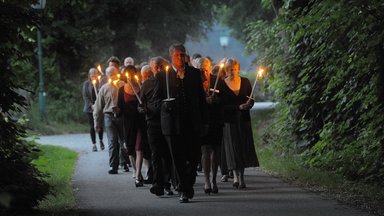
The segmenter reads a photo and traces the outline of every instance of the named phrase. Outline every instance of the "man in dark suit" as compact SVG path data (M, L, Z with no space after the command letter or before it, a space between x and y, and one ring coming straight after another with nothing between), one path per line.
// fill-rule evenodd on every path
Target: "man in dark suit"
M185 64L186 49L182 44L174 44L169 48L169 52L172 64L168 71L158 73L156 88L160 89L156 92L156 98L162 100L161 109L161 123L162 131L167 141L176 170L176 175L178 179L178 191L180 194L180 203L187 203L194 195L193 185L196 177L196 167L200 157L200 136L207 131L207 109L200 71ZM167 80L166 75L168 75L168 91L167 88Z
M172 169L173 168L172 164L171 157L167 143L161 131L160 114L160 110L158 105L158 101L162 101L154 98L155 92L156 76L160 71L164 71L165 66L170 64L163 58L161 57L153 57L150 61L150 69L154 75L148 78L143 84L140 92L140 96L142 101L142 106L138 107L140 112L145 112L146 116L148 141L151 152L151 158L153 173L152 187L150 188L150 192L158 196L164 195L164 189L167 195L173 195L170 182Z

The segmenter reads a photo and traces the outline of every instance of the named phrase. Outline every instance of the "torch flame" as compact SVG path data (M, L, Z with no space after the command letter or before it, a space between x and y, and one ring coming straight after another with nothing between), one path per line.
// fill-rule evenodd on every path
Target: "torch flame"
M102 71L102 69L99 63L97 66L98 71L101 73Z
M264 70L263 68L260 68L258 71L257 75L258 77L262 77Z
M108 81L110 84L112 81L112 79L110 77Z
M128 79L129 79L129 75L127 71L126 74L125 74L127 78Z
M118 85L117 84L119 80L114 80L113 83L114 85Z
M101 79L101 75L98 75L97 79L100 80Z
M94 80L96 79L92 80L93 85L96 85L96 80Z
M222 69L224 67L224 63L221 63L220 65L220 69Z
M117 76L120 80L120 74L117 74Z
M165 68L166 72L168 72L169 68L168 64Z
M137 81L139 81L139 79L137 75L134 76Z

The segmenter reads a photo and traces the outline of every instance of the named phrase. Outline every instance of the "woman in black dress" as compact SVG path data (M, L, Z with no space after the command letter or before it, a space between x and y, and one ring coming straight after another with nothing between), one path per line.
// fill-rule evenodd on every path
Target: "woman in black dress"
M239 62L234 58L229 58L226 62L226 67L227 78L225 78L225 84L223 88L222 96L224 112L223 144L224 146L228 169L233 170L234 177L234 181L233 185L235 188L242 189L246 187L244 180L244 168L251 167L257 167L259 164L256 154L254 144L251 124L250 109L253 105L254 101L248 98L252 90L252 87L249 80L246 78L239 76L240 66Z
M144 154L144 150L147 144L145 123L145 119L143 114L139 113L137 109L139 102L134 92L135 91L139 96L140 90L139 83L134 79L134 75L138 72L134 66L127 66L124 70L122 76L126 76L128 73L130 83L128 82L122 87L119 89L118 98L118 106L123 116L124 139L129 157L135 171L135 183L136 187L140 187L144 185L144 180L141 172ZM131 83L133 87L132 90Z
M203 81L203 85L206 95L206 99L208 106L209 125L209 129L207 135L202 138L201 146L202 154L202 164L204 172L205 182L204 190L206 194L214 193L218 193L218 189L216 179L220 157L220 151L222 140L223 131L222 112L222 106L220 102L221 89L224 84L222 80L219 78L216 86L216 90L213 95L213 90L215 86L216 80L217 77L210 74L211 72L211 63L208 58L198 58L196 67L202 71ZM212 179L210 179L210 174L212 170Z

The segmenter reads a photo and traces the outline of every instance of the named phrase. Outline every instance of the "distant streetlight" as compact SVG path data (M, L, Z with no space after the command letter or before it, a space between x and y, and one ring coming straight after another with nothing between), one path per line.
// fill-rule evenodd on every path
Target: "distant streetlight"
M40 117L41 121L45 121L46 119L45 104L45 100L46 94L44 88L44 75L42 57L41 35L41 25L39 25L37 29L37 49L38 47L37 53L38 57L39 77L39 105ZM44 9L46 4L46 0L40 0L35 4L31 5L31 7L37 11L39 13L41 13L43 9Z
M227 30L226 29L222 29L220 32L220 38L219 36L220 41L220 45L221 45L224 51L224 56L225 54L225 50L228 45L229 41L229 34Z

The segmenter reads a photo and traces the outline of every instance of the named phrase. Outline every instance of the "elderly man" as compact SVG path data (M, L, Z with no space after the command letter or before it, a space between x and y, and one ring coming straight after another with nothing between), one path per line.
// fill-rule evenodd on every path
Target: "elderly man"
M181 44L174 44L169 48L169 52L172 64L168 72L160 72L157 76L157 85L158 91L155 91L156 97L163 101L161 109L161 123L162 131L167 141L176 168L176 172L179 182L178 191L180 194L180 203L187 203L194 195L193 185L196 177L196 169L200 156L200 143L199 139L202 134L206 133L208 120L207 111L207 106L202 81L201 74L198 69L191 67L186 64L186 52L185 47ZM173 99L168 99L168 95ZM168 76L168 83L166 76Z
M93 113L95 129L97 131L99 131L101 127L101 121L104 113L105 129L107 133L109 153L109 163L110 167L109 174L118 174L119 158L119 150L120 148L119 137L122 133L122 120L119 115L119 111L117 107L118 97L118 89L125 84L124 82L119 80L118 76L119 72L117 68L113 66L111 66L106 69L106 75L110 81L102 86L98 94L95 104Z
M151 158L153 173L153 178L152 185L150 192L158 196L164 195L164 190L167 195L172 195L170 180L171 176L172 165L171 156L166 142L161 130L160 117L160 112L158 100L154 97L155 91L156 76L160 71L164 71L165 66L168 64L164 58L160 57L155 57L150 60L149 71L154 74L151 76L144 82L140 93L146 115L147 130L148 140L151 152Z

